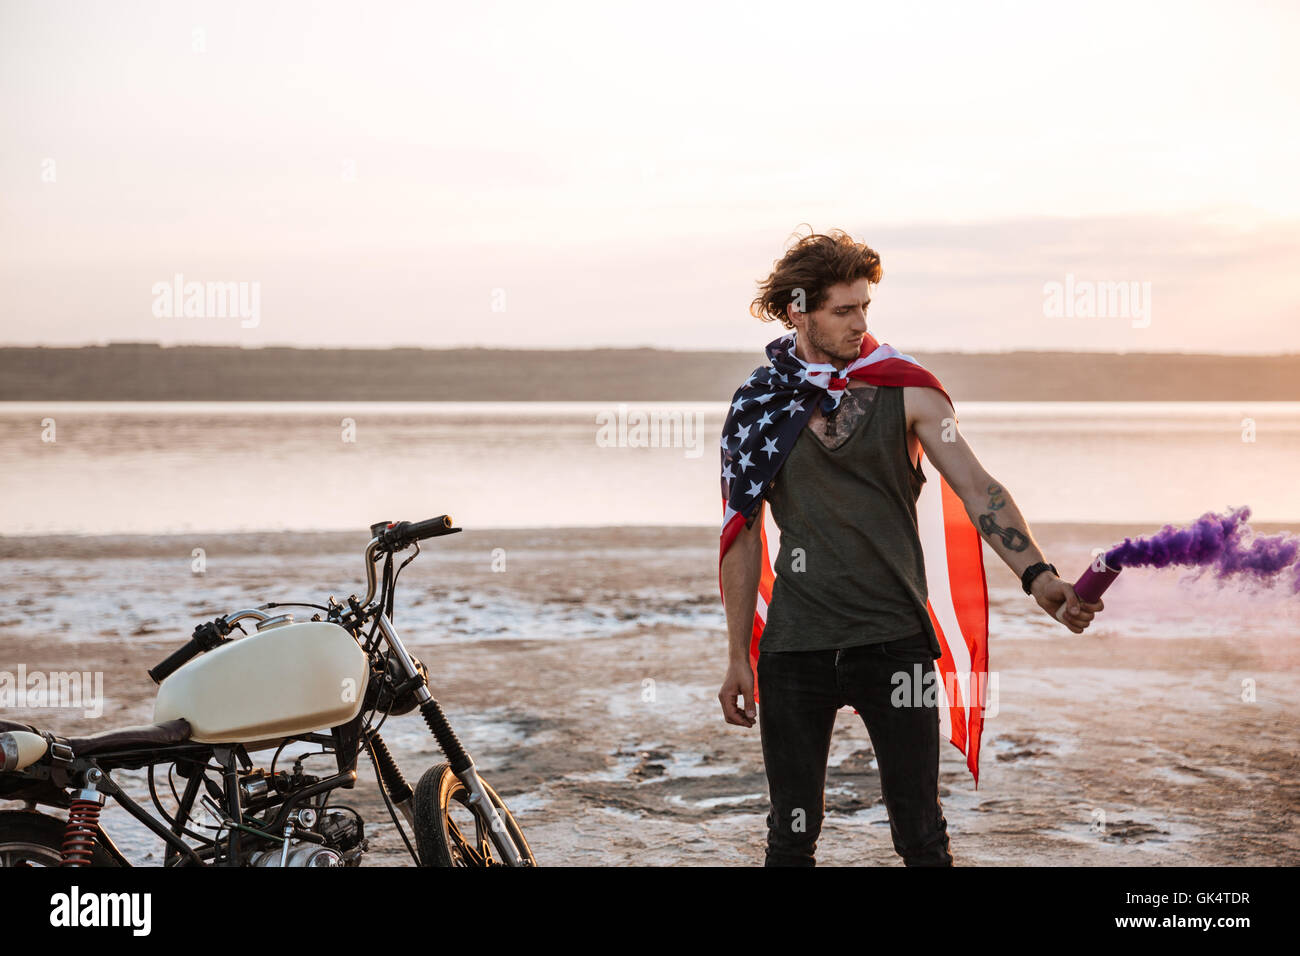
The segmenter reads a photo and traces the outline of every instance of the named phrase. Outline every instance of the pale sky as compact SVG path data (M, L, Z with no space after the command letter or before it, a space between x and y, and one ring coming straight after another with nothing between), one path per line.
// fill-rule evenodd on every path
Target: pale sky
M71 3L4 0L0 4L0 343L56 345L122 340L267 345L757 348L783 330L747 315L754 289L799 224L846 229L881 253L885 271L869 320L876 337L905 350L1087 349L1300 352L1300 66L1300 7L1293 3L671 3ZM156 317L152 287L180 273L188 281L257 283L260 305L256 328L228 316ZM1151 283L1148 316L1047 316L1044 285L1071 281Z

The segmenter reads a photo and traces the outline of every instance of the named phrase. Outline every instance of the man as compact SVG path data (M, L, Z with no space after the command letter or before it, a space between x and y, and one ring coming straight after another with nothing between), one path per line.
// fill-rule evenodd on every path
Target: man
M757 370L737 393L723 433L723 492L728 508L720 576L729 634L729 665L719 696L726 722L752 728L757 713L770 794L766 865L812 865L824 814L824 788L831 735L838 709L849 704L861 715L871 737L895 849L907 865L952 866L946 823L938 797L939 718L937 706L893 706L896 671L910 677L920 665L926 685L942 652L926 607L928 593L915 504L926 479L918 455L921 449L961 500L970 521L1043 610L1080 634L1104 604L1083 603L1045 560L1011 495L979 462L955 426L955 411L934 377L888 347L879 347L903 363L903 375L877 374L879 380L925 381L928 385L876 384L849 377L878 347L866 330L870 291L883 275L878 254L839 231L805 236L777 263L750 309L758 318L781 321L791 332L767 346L772 367ZM763 551L761 529L767 504L781 533L775 583L759 645L756 676L762 704L757 709L750 651ZM793 382L816 385L817 402L809 415L800 399L768 403ZM760 464L765 458L779 470L769 477Z

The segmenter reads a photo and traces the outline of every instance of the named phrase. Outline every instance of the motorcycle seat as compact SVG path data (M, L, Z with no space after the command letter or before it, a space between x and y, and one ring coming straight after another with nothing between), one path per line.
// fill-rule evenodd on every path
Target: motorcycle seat
M185 719L175 719L151 725L121 728L83 737L65 738L75 757L87 757L113 751L181 743L190 737L190 726ZM9 720L0 719L0 732L17 731L26 731L43 735L45 732L31 725Z

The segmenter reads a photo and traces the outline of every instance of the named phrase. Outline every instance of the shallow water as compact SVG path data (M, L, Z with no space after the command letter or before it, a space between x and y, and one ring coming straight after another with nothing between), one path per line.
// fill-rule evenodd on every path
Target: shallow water
M462 526L477 528L630 525L715 525L720 518L717 442L726 408L714 404L522 403L0 403L0 534L144 534L193 531L364 529L377 520L451 513ZM961 403L960 428L985 466L1012 491L1030 522L1180 522L1233 505L1250 504L1257 522L1300 522L1300 499L1292 489L1300 464L1300 403ZM637 411L661 416L660 447L638 447L635 428L601 439L600 415L628 418Z

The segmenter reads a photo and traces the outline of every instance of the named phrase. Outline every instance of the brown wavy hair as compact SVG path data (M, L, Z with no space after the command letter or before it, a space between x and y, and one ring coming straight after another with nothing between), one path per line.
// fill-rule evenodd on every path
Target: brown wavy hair
M797 290L803 290L805 311L815 311L825 304L830 286L865 278L872 284L879 283L883 274L880 256L866 244L856 242L844 231L836 229L827 234L815 233L811 232L797 241L774 266L769 276L760 283L759 290L750 307L751 314L764 321L780 321L788 330L794 327L787 315L787 308L794 300Z

